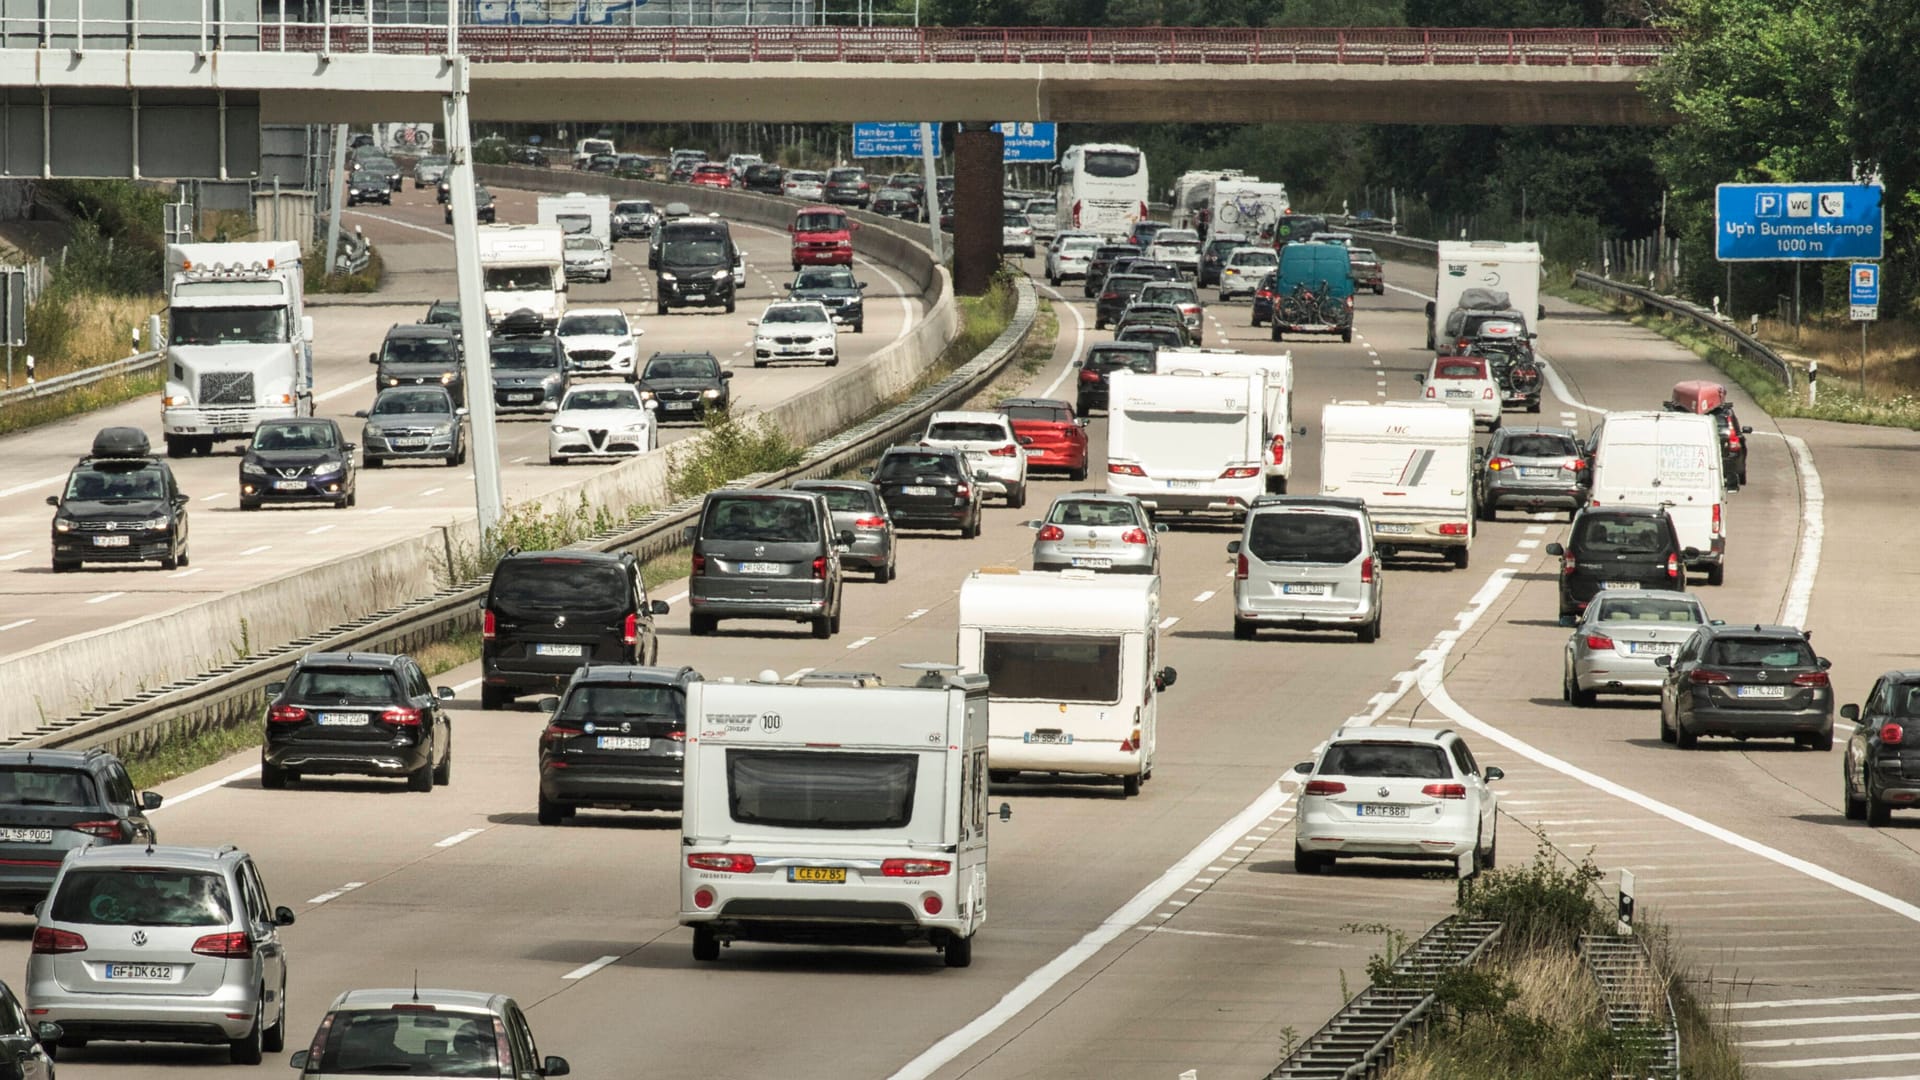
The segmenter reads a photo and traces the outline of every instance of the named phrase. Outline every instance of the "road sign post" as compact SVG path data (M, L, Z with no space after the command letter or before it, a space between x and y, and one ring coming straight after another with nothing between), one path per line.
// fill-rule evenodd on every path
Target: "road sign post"
M1863 399L1866 393L1866 380L1868 323L1876 321L1880 292L1879 267L1878 263L1856 262L1850 266L1849 287L1850 317L1861 325L1861 342L1860 391Z
M1617 919L1618 932L1622 934L1632 934L1635 910L1635 879L1631 870L1621 869L1619 876Z

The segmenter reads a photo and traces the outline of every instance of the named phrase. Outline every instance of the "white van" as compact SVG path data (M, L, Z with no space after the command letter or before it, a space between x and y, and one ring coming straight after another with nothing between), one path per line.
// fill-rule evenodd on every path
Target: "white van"
M1376 542L1385 557L1419 549L1445 555L1456 568L1467 568L1473 533L1473 479L1474 421L1471 412L1439 402L1348 402L1328 403L1322 413L1321 494L1361 498L1369 510Z
M1286 494L1295 455L1289 453L1288 442L1292 431L1293 364L1290 352L1273 355L1249 354L1234 350L1186 347L1157 350L1156 371L1161 374L1260 375L1263 380L1263 470L1266 494Z
M1264 493L1265 376L1256 374L1214 376L1142 374L1122 369L1108 375L1107 491L1137 497L1150 511L1223 512L1241 518L1254 499Z
M818 685L785 685L770 671L754 682L696 681L687 685L679 922L694 929L693 958L714 961L723 943L750 941L895 945L929 944L943 952L947 967L969 966L973 939L986 916L987 806L987 680L954 674L944 665L906 665L924 672L913 686L888 687L869 674L831 676Z
M1683 548L1697 549L1698 555L1687 560L1690 568L1705 568L1709 585L1723 584L1727 524L1723 502L1722 457L1713 416L1658 411L1608 412L1591 435L1593 477L1590 495L1594 507L1620 503L1665 507L1673 521Z
M959 599L958 659L963 672L988 676L991 713L988 764L995 782L1009 781L1019 772L1105 776L1120 780L1125 795L1134 795L1151 775L1155 756L1157 695L1175 682L1176 671L1158 666L1159 576L1108 575L1082 570L1040 572L991 567L975 571L962 584Z

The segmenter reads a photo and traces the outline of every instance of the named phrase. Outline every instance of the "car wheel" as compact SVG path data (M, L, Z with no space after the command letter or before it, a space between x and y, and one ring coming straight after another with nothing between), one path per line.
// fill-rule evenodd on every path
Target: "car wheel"
M286 1030L286 989L283 982L276 997L277 1007L277 1015L276 1022L262 1033L262 1048L265 1053L279 1053L284 1050Z
M549 466L564 466L567 462L565 458L549 455L548 460Z
M829 639L833 634L832 618L828 616L818 616L810 620L812 636L817 639Z
M257 1011L250 1030L242 1039L229 1041L230 1057L231 1063L237 1065L256 1065L261 1063L264 1055L262 1026Z
M1569 671L1567 681L1568 701L1577 708L1589 708L1595 705L1597 700L1597 691L1591 690L1583 690L1579 685L1576 676Z
M537 810L537 819L539 824L543 826L559 826L569 816L566 812L567 808L561 804L551 801L542 794L538 797Z
M1676 742L1676 731L1669 722L1664 705L1659 712L1659 738L1662 743L1671 745Z
M1807 745L1816 752L1830 752L1833 747L1833 736L1831 730L1820 733L1816 733L1808 738Z
M1282 330L1279 324L1275 323L1271 329L1270 336L1270 340L1274 342L1279 342L1283 340L1283 335Z
M725 312L729 314L735 313L736 307L736 301L733 295L729 294L728 298L725 304Z
M434 785L434 766L432 760L432 748L429 747L428 760L417 769L409 773L406 778L408 791L418 793L431 791Z
M853 332L857 334L864 334L864 320L863 318L853 323Z
M81 564L77 561L53 560L51 566L52 572L57 574L76 571Z
M262 788L268 790L282 790L287 786L288 774L286 770L281 767L263 763L260 775L260 783Z
M694 926L693 931L692 955L697 962L713 962L719 958L720 944L717 937L711 929L705 926Z
M1527 406L1527 412L1531 414L1537 414L1541 412L1542 402L1537 398L1529 400Z
M668 304L663 301L656 304L656 314L660 316L664 316L668 314L669 310Z
M491 711L504 709L512 703L512 695L506 687L482 686L481 690L481 707L483 711Z
M1025 483L1021 483L1008 495L1006 505L1012 509L1018 509L1024 507L1027 495L1027 487Z
M1318 874L1330 866L1331 858L1323 855L1307 853L1296 840L1294 851L1294 867L1297 874Z
M1497 864L1497 824L1493 838L1480 858L1480 866L1482 870L1494 868Z
M1451 550L1448 555L1455 569L1465 569L1469 567L1470 552L1467 547L1463 546Z
M1139 774L1122 777L1121 781L1123 797L1130 797L1137 796L1141 789L1141 778Z
M1233 621L1233 635L1235 640L1248 641L1255 639L1257 630L1256 625L1251 621L1236 617Z
M1848 820L1861 820L1866 817L1867 809L1865 799L1854 796L1851 779L1851 766L1843 761L1842 777L1843 787L1843 815Z
M1716 563L1710 566L1707 573L1707 584L1711 586L1720 586L1724 584L1725 569L1723 564Z
M1360 643L1372 644L1378 641L1382 633L1383 611L1377 612L1375 617L1358 631L1357 637Z
M1088 466L1084 463L1078 467L1069 471L1069 479L1073 481L1083 481L1087 479L1088 475Z
M829 368L837 367L839 360L837 353L825 361L825 366Z
M897 569L891 560L886 564L873 572L874 582L881 584L885 584L895 579Z
M385 463L384 459L368 457L363 460L363 468L376 469L383 467Z
M1698 745L1698 735L1688 731L1681 726L1676 716L1674 723L1675 744L1679 749L1686 750L1695 749Z
M436 786L445 786L450 783L452 760L451 736L449 733L443 759L432 771L432 783Z
M962 539L971 539L978 536L980 531L980 521L977 515L961 526L960 535Z
M177 554L164 556L160 561L163 569L171 570L178 569L179 565L179 559Z
M1351 343L1353 336L1353 332L1351 327L1342 329L1340 336L1343 343Z
M241 511L250 512L259 510L261 505L260 500L251 500L242 498L239 503Z
M1867 822L1870 827L1879 828L1889 826L1891 819L1891 806L1875 798L1869 786L1866 796L1866 809L1865 814Z

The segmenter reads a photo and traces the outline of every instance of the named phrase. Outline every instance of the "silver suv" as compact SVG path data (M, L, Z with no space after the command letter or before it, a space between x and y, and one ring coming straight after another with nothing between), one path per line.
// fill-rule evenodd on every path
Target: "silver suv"
M264 885L251 857L235 848L121 847L78 849L67 856L47 901L39 907L27 972L27 1000L34 1019L60 1025L59 1047L74 1048L95 1040L227 1044L234 1064L259 1064L264 1052L279 1052L285 1041L286 966L278 929L295 921L291 909L270 906Z
M1234 637L1250 641L1261 627L1296 629L1352 629L1363 644L1377 641L1381 631L1383 604L1381 562L1373 542L1373 527L1364 503L1358 498L1283 495L1256 498L1246 518L1241 539L1230 543L1227 551L1237 557L1234 590Z

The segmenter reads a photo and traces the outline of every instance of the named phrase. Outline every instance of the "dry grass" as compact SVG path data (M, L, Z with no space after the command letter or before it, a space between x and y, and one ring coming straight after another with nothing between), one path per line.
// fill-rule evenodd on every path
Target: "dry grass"
M30 316L30 323L40 324L35 328L58 327L53 333L37 335L45 344L27 347L36 356L38 379L79 370L132 355L132 331L137 328L144 332L149 316L163 309L163 300L158 296L132 297L90 292L71 293L55 292L44 298L38 308L53 304L53 310ZM16 368L16 384L21 380Z
M1860 324L1829 319L1803 324L1797 340L1792 326L1775 319L1761 318L1759 338L1778 349L1820 360L1822 378L1844 381L1848 386L1858 388L1861 369L1861 345ZM1908 396L1920 389L1920 327L1903 321L1868 323L1866 362L1866 384L1869 398Z
M11 404L0 409L0 435L28 429L44 424L104 408L149 395L158 395L163 387L162 373L155 369L132 376L111 378L66 391Z
M427 676L436 676L479 659L481 651L481 638L477 632L468 631L457 634L453 638L429 643L415 650L412 655Z

